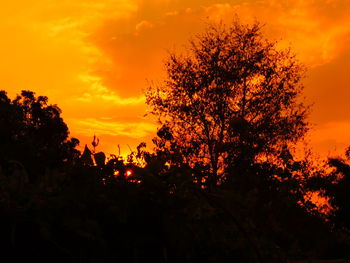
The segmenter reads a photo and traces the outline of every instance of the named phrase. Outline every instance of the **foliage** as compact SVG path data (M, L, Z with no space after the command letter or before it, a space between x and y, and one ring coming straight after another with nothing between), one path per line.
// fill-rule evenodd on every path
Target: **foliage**
M329 202L334 209L331 212L329 216L331 217L332 221L337 227L344 228L350 230L350 200L349 196L350 178L350 167L349 162L341 158L330 158L328 161L330 167L334 168L330 173L327 181L323 183L324 195L329 198Z
M13 100L8 99L5 91L0 91L0 155L0 161L7 160L19 161L29 173L30 179L36 179L37 173L44 172L44 170L39 171L41 167L46 167L55 168L60 167L66 163L74 162L78 158L79 153L75 148L79 142L76 138L68 139L68 129L60 115L61 111L57 106L48 104L48 98L43 96L35 97L34 92L28 91L24 91Z
M216 184L220 179L217 175L222 174L227 167L228 163L247 161L253 164L257 159L278 158L286 146L299 140L307 130L306 116L309 108L297 100L303 87L300 81L303 75L303 68L289 50L277 50L275 43L268 41L263 37L261 26L257 23L253 25L243 25L235 21L231 26L220 25L212 25L203 33L190 42L189 53L185 55L171 54L166 62L167 77L163 85L150 87L146 92L147 102L152 107L152 113L158 117L162 127L158 133L161 139L156 142L159 148L166 148L170 151L180 153L182 161L193 166L197 164L209 168L212 184Z
M5 165L9 168L0 170L0 178L1 250L3 257L7 256L14 261L30 259L40 262L169 262L227 262L233 259L237 262L282 262L287 259L300 259L322 257L336 244L334 236L317 216L306 212L296 201L292 195L287 195L285 191L277 191L278 187L283 188L283 183L262 180L252 185L249 191L236 191L227 185L217 186L209 191L193 181L193 170L189 167L168 166L166 156L144 152L143 143L136 153L147 157L143 167L127 162L116 156L110 156L104 164L92 165L83 161L84 155L72 166L62 171L46 169L45 175L36 182L29 182L27 173L19 163L9 162ZM96 163L94 154L90 151L90 159ZM127 171L132 171L131 175L127 175Z

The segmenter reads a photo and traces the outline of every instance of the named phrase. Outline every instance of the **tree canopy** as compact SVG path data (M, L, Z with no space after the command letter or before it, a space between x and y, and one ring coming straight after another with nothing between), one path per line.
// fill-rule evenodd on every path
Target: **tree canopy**
M36 97L34 92L28 91L23 91L13 100L9 99L5 91L0 91L0 154L0 160L13 161L17 161L26 168L27 171L31 174L37 173L40 167L46 167L57 168L68 162L72 161L78 157L79 153L75 148L79 142L76 138L68 139L68 128L61 116L61 110L55 105L48 104L48 98L44 96Z
M151 106L152 112L163 126L158 133L163 140L159 145L173 152L181 152L182 161L191 165L200 163L208 168L215 184L220 178L214 178L223 174L229 163L246 161L251 163L273 157L276 158L292 144L302 138L308 128L307 118L308 108L299 99L303 86L301 82L304 72L304 68L289 50L279 50L275 43L264 38L261 25L257 23L245 26L237 21L231 25L211 24L204 33L198 35L189 43L188 52L184 54L171 53L165 63L167 76L162 85L152 86L146 91L147 103Z

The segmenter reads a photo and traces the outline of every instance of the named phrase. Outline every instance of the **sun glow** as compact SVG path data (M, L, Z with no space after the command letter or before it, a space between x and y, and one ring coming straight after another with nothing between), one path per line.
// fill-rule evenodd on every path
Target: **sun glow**
M127 171L126 169L125 175L127 178L131 177L133 175L133 171L129 169Z

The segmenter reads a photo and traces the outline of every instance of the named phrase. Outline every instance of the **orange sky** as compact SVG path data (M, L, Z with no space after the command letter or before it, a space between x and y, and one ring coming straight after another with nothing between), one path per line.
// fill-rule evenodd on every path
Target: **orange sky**
M191 35L203 29L206 22L213 20L231 21L235 13L245 22L250 22L256 19L266 24L266 35L271 39L279 40L282 46L290 45L301 61L307 65L309 69L305 84L305 95L308 101L314 103L310 121L313 125L310 142L313 149L323 155L341 153L350 143L350 70L350 0L241 0L221 1L199 0L19 0L7 1L3 0L0 9L0 89L4 89L12 96L24 89L34 90L39 95L47 95L52 103L58 104L63 111L63 116L69 127L72 135L80 139L83 144L90 143L94 134L102 140L98 149L109 153L116 152L119 143L123 154L129 153L128 144L132 149L141 141L149 141L155 134L156 126L150 119L144 117L146 110L142 89L146 88L150 82L159 82L163 76L163 62L168 50L181 49Z

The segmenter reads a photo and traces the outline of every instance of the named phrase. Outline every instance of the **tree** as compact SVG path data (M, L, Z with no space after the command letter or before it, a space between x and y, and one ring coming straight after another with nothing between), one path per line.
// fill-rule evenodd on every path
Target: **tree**
M34 92L28 91L23 91L13 100L9 99L5 91L0 91L0 161L19 161L33 177L43 172L47 168L57 168L66 163L72 162L79 156L79 152L75 148L79 142L76 138L68 138L69 133L66 125L60 115L62 111L55 105L48 105L48 97L42 96L36 97Z
M349 160L350 146L345 153L347 160L340 158L329 158L328 165L333 168L327 176L322 180L320 184L323 194L327 197L330 204L333 208L328 215L334 225L340 228L347 228L348 232L350 229L350 199L348 194L350 187L350 169Z
M243 25L236 21L232 25L214 24L210 25L205 32L196 36L189 44L188 53L184 55L171 52L165 63L167 77L161 85L149 87L146 92L147 104L151 106L151 113L157 116L162 127L158 132L159 139L155 141L158 147L181 156L181 161L194 167L196 163L207 168L211 184L215 184L224 178L228 168L241 163L246 167L259 160L278 159L282 153L289 154L289 148L303 137L308 128L306 118L309 108L298 100L303 88L301 81L305 69L297 60L290 50L278 50L275 43L264 38L261 24Z

